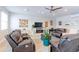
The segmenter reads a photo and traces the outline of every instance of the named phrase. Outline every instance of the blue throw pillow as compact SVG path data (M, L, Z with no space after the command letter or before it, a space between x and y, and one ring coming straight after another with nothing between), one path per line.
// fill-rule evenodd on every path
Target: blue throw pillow
M64 38L60 40L60 44L63 45L67 40L67 38Z

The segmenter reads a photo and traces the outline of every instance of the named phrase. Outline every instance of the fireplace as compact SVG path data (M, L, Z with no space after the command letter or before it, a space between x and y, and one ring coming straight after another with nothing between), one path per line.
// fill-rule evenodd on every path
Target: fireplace
M36 33L43 33L43 29L41 28L36 28Z
M36 33L43 33L43 30L36 30Z

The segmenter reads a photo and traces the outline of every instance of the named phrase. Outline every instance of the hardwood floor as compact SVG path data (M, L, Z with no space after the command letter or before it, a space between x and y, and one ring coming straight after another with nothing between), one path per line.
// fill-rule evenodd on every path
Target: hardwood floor
M50 46L44 46L42 40L40 39L40 35L31 35L31 37L33 40L35 44L36 48L36 52L49 52L50 50ZM4 36L3 34L2 37L0 35L0 52L11 52L12 50L12 49L7 41Z
M42 40L41 40L39 35L37 36L38 35L35 35L31 36L35 44L36 48L36 52L49 52L50 50L50 46L44 46Z

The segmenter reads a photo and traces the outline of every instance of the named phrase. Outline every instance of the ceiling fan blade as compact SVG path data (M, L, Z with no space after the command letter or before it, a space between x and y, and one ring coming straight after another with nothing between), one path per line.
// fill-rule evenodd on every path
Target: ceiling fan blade
M54 6L51 6L51 8L52 10Z
M50 10L50 13L52 13L52 10Z
M50 8L47 8L45 9L52 10L54 6L50 6Z
M63 8L61 7L57 8L51 10L53 11Z
M45 8L45 9L50 10L49 8Z

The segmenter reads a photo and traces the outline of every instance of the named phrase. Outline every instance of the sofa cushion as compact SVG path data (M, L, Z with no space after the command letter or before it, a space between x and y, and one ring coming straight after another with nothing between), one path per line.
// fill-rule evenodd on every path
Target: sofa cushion
M10 35L12 38L17 44L21 41L22 41L22 39L21 34L17 31L15 31L10 34Z
M67 37L72 40L79 38L79 33L75 34L73 34L63 35L62 38L66 38Z
M64 38L60 40L60 44L63 45L64 45L67 40L68 39Z
M30 43L32 43L33 42L31 38L27 38L29 39L26 39L19 43L18 45L24 45Z
M62 33L57 32L53 32L52 35L58 38L61 38L62 34Z

